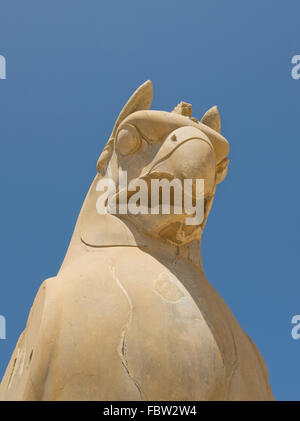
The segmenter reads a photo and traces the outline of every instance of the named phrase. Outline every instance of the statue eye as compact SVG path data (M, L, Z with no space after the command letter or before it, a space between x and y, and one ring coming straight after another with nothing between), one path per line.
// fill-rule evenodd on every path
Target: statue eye
M117 149L119 153L125 156L128 155L135 153L139 148L141 144L141 141L140 136L138 132L135 127L130 125L127 125L120 129L117 135Z

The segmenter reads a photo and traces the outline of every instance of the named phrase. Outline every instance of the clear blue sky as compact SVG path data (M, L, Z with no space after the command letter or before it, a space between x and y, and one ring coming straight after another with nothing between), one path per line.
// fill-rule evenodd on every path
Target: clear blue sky
M83 200L94 175L97 158L111 131L115 119L124 103L136 87L148 78L154 83L154 109L171 110L181 100L192 103L195 116L201 116L211 106L218 104L222 118L223 133L231 143L231 163L227 179L218 188L213 208L206 227L203 243L204 267L208 278L227 302L242 326L258 346L268 366L271 384L276 398L284 400L300 400L300 342L291 338L291 317L300 313L299 249L299 226L300 204L299 195L300 115L300 80L291 79L291 58L300 52L300 3L296 0L283 2L230 0L226 1L145 1L53 0L48 2L39 0L1 0L0 15L0 53L7 59L7 80L0 80L0 174L1 192L0 245L1 267L0 312L7 319L7 340L0 340L0 378L3 373L19 335L24 328L30 307L41 282L57 272L64 256Z

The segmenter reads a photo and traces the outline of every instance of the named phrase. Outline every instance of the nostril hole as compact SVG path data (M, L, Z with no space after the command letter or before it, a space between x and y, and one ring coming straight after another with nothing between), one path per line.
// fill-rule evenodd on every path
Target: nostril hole
M173 141L177 141L177 138L175 134L174 133L171 137L172 142Z

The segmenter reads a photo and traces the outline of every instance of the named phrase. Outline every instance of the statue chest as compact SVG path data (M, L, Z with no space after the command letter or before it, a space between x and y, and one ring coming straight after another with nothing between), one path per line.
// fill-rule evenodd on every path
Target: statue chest
M56 345L59 349L56 360L52 365L56 378L61 385L57 396L49 396L50 398L63 399L70 396L74 398L103 400L107 399L126 400L134 399L153 400L192 400L213 399L216 389L222 389L225 373L221 356L213 336L197 304L192 279L188 280L186 288L179 278L183 276L180 270L168 268L152 257L134 249L122 248L116 253L92 253L87 257L84 265L78 261L78 268L73 266L61 275L64 283L62 305L60 311L60 330ZM186 278L193 276L187 270ZM82 267L89 268L84 272L80 271Z

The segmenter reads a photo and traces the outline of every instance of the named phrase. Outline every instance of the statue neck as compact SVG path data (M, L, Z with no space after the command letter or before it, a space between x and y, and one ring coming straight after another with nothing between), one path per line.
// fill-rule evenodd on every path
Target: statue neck
M201 238L179 247L175 245L163 240L158 236L149 235L142 229L140 224L133 223L138 220L134 218L128 218L124 215L121 217L109 214L103 215L99 215L96 208L96 202L99 196L96 186L100 176L98 174L94 180L87 195L78 218L70 244L63 263L61 269L87 252L87 248L122 247L138 247L150 254L159 259L169 260L170 264L179 258L187 260L202 270L201 249Z

